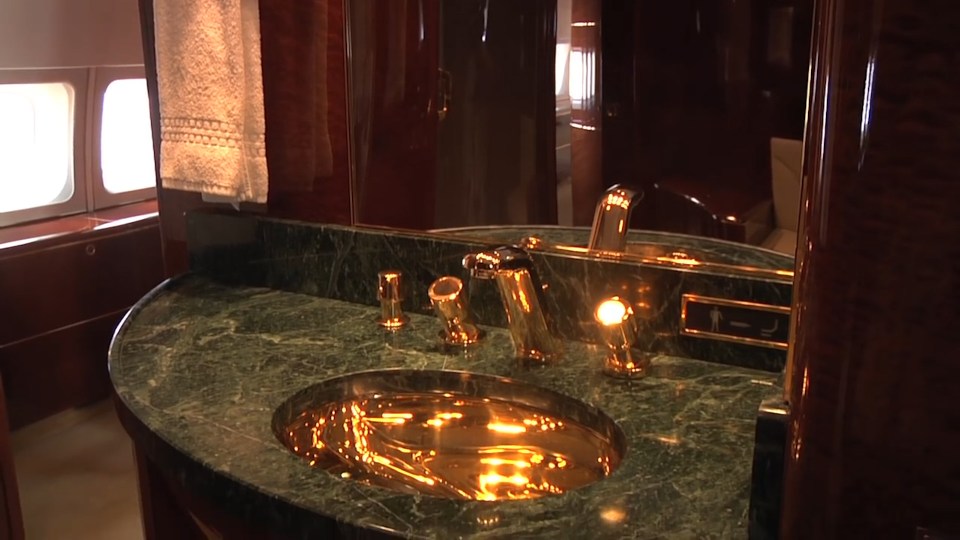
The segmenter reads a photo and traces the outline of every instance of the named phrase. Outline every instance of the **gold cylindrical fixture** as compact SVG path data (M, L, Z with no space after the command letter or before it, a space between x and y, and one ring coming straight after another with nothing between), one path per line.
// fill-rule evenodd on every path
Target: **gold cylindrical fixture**
M500 290L508 321L508 326L519 358L541 362L556 360L560 355L561 345L551 334L547 324L535 285L530 273L527 269L499 271L494 278Z
M624 378L640 378L646 376L650 363L649 356L643 353L635 354L630 350L637 337L638 329L632 308L629 303L615 296L598 303L594 315L599 327L602 339L608 346L609 352L604 365L604 372L609 375Z
M434 281L428 289L428 296L442 326L441 336L447 344L464 346L476 343L481 336L480 330L471 321L465 298L462 297L463 285L461 280L452 276L443 276Z
M408 320L402 309L402 273L396 270L386 270L378 273L378 297L381 307L381 313L377 320L379 325L392 330L398 329L404 326Z

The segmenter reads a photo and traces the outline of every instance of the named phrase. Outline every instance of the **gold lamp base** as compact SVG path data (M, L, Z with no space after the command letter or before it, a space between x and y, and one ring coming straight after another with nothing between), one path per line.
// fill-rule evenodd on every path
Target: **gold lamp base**
M613 352L605 359L604 364L603 372L607 375L618 378L633 379L643 378L648 374L651 363L651 356L646 353L634 354L628 349L620 351Z
M635 379L645 377L648 373L651 361L648 353L633 354L631 347L636 339L638 330L633 311L629 303L615 296L599 303L595 311L595 318L598 323L602 339L608 345L609 353L605 360L603 372L614 377Z

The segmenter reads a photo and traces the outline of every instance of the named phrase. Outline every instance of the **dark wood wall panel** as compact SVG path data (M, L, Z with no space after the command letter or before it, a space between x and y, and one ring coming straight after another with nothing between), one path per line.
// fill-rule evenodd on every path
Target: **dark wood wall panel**
M379 0L351 1L351 69L357 221L368 224L419 229L513 223L557 223L555 56L556 0L427 0L387 2Z
M626 38L630 32L618 23L625 18L621 14L617 22L610 22L611 32L605 32L611 11L630 8L619 2L614 9L598 0L572 0L571 49L580 51L583 59L592 58L594 69L593 77L580 81L571 80L569 84L580 84L588 98L579 103L573 102L571 114L571 166L573 211L573 225L588 226L592 224L597 202L605 187L617 183L632 184L632 179L610 171L617 168L603 156L619 147L607 148L606 140L617 138L618 120L627 116L621 110L622 104L615 91L623 86L621 77L632 71L628 62L616 62L623 57L632 58L631 47L616 47L615 42ZM612 118L606 119L602 109L605 105L617 113ZM608 103L608 86L615 88ZM602 9L606 9L607 17L602 17ZM608 82L608 78L622 83Z
M15 429L71 408L90 404L109 396L110 385L106 359L111 339L126 310L116 312L0 348L0 368L6 393L10 427Z
M751 220L754 211L771 201L770 137L801 139L803 134L813 0L763 0L732 2L603 0L602 59L603 187L627 182L647 192L632 221L632 226L741 240L746 239L743 231L728 231L729 223Z
M5 313L0 328L0 347L75 323L127 308L160 281L159 235L156 220L152 224L134 230L118 231L108 235L87 234L75 235L74 240L48 246L7 258L0 251L0 297L4 306L16 306Z
M344 0L315 0L291 2L287 0L260 0L260 15L267 159L271 186L266 213L276 216L344 224L351 224L350 171Z
M790 389L791 423L782 532L784 538L955 538L960 532L960 408L960 336L960 152L960 35L957 31L960 4L947 0L918 4L909 0L829 0L818 4L813 90L806 160L808 176L796 288L796 321ZM921 528L948 536L922 536Z
M0 538L7 540L23 540L24 532L16 471L14 465L5 395L3 391L2 378L0 378Z
M353 140L357 170L355 180L358 221L386 226L426 229L433 226L437 183L437 140L440 44L439 0L423 0L415 2L383 2L376 0L360 0L351 3L352 96L355 117Z
M40 243L28 250L17 250L14 256L0 256L0 306L4 306L0 335L0 369L5 387L10 425L16 428L71 407L87 404L106 397L109 386L106 358L110 341L117 324L127 309L161 281L163 276L159 228L155 218L135 224L69 235Z

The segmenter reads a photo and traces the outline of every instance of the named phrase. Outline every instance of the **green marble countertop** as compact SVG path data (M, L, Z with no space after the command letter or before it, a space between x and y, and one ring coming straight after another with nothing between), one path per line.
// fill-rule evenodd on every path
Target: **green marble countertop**
M260 288L225 286L199 276L185 276L162 285L133 309L119 329L109 356L110 375L119 398L147 429L190 460L210 471L227 491L248 490L264 495L272 504L294 507L300 514L409 537L684 538L745 538L752 452L757 408L777 379L772 373L673 357L656 359L650 377L631 384L601 375L602 352L596 346L570 342L560 363L542 368L524 368L512 359L512 347L506 330L491 327L483 344L469 354L445 352L437 340L438 324L433 318L412 314L410 327L392 335L373 323L377 310L369 306ZM400 493L345 480L313 468L284 448L271 431L272 412L292 394L314 383L349 372L389 367L462 370L510 377L558 391L600 408L620 425L628 440L625 460L609 478L559 496L522 501L482 502L449 500Z

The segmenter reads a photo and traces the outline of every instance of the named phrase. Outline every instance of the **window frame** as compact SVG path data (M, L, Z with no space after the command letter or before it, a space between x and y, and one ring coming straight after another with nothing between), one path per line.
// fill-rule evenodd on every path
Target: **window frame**
M73 93L73 101L71 105L72 121L72 146L71 163L73 172L74 188L72 196L66 201L30 208L0 213L0 227L32 221L88 212L88 179L86 163L85 131L88 125L88 112L87 108L89 92L90 72L89 68L54 68L52 69L0 69L0 85L17 84L35 84L64 83L69 85Z
M154 186L120 193L112 193L106 189L103 179L101 164L101 140L105 91L109 84L117 80L145 78L145 66L110 66L90 68L93 97L87 139L89 146L89 189L90 211L100 210L125 204L157 198L157 181L154 173ZM155 165L160 156L154 155ZM151 136L151 152L153 143Z

